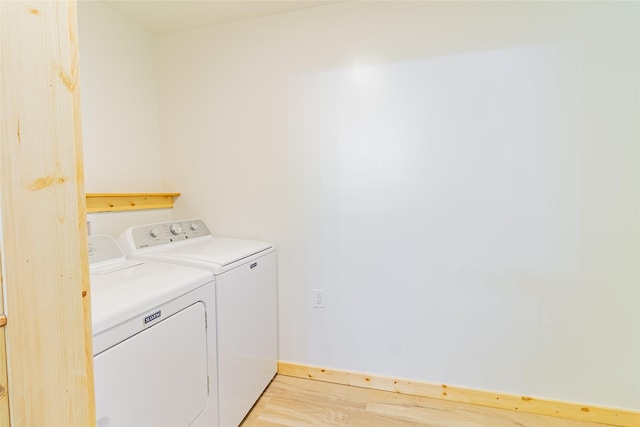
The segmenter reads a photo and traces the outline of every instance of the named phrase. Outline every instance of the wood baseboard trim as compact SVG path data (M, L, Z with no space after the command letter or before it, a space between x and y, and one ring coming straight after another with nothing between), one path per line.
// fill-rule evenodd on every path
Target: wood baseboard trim
M601 407L510 394L479 390L443 384L437 384L355 372L278 361L278 374L282 375L360 387L452 401L549 416L614 425L624 427L635 427L640 426L640 412L621 409Z
M152 209L172 208L174 201L181 193L88 193L86 196L87 213L122 211Z

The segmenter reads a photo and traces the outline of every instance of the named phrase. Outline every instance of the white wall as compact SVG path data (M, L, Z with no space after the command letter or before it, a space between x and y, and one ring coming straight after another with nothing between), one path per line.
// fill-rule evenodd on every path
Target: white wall
M87 214L88 229L89 235L102 234L107 234L116 238L129 227L157 223L172 221L172 209L152 209L150 210L118 211L114 212L107 212L91 213Z
M639 4L567 3L350 2L257 20L159 38L160 128L164 184L184 193L175 207L175 217L201 216L216 234L272 240L279 246L280 360L580 402L640 410L639 141ZM324 288L326 308L312 308L311 289Z
M144 30L127 20L99 1L80 1L78 5L80 56L80 73L85 179L85 188L87 193L140 192L163 192L158 144L158 110L156 70L153 47L154 39Z

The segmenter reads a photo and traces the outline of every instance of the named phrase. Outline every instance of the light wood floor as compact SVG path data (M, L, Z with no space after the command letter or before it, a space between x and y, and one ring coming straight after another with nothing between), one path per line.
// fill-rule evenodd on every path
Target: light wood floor
M606 425L530 414L433 399L328 383L324 382L277 375L240 427L283 427L347 426L370 427L514 427L602 427Z

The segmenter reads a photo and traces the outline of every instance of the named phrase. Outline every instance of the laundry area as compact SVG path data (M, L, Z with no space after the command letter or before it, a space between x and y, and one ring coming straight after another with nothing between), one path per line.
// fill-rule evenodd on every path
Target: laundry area
M97 427L128 426L196 426L239 425L277 372L277 288L276 247L270 243L248 240L213 237L202 220L189 220L130 227L121 234L118 242L107 234L89 235L89 253L92 289L92 318Z
M2 115L0 162L0 426L195 427L322 426L640 426L640 2L345 1L87 0L57 1L0 1L0 111Z

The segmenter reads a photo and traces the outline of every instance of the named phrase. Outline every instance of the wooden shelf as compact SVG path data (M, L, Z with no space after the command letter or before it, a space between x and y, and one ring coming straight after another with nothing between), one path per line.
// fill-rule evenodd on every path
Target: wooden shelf
M152 209L172 208L174 203L175 198L179 197L181 193L86 193L86 205L88 213L122 211Z

